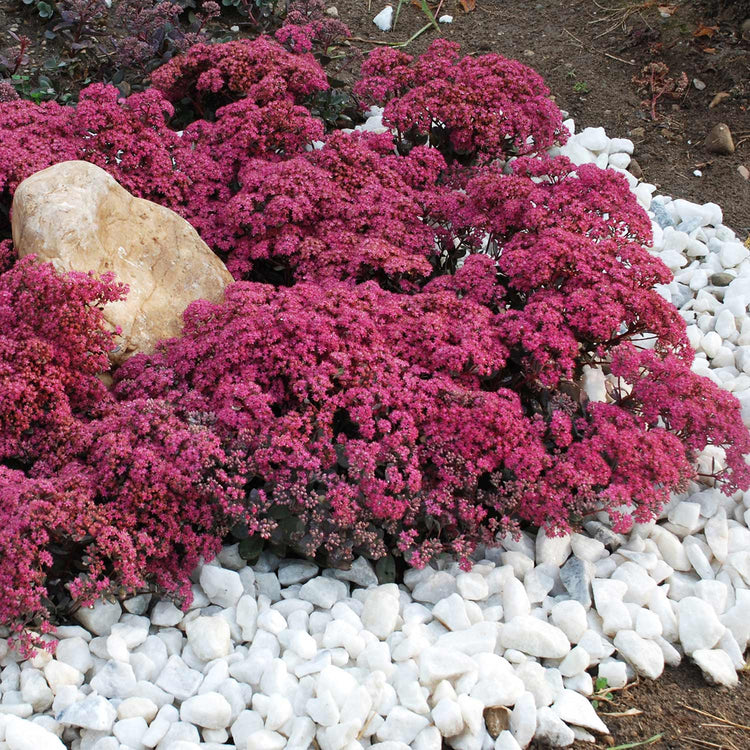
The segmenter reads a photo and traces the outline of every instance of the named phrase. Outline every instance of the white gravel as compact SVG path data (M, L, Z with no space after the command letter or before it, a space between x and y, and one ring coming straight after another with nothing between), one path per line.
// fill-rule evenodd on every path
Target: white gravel
M142 595L120 604L102 602L77 614L78 624L60 628L56 657L41 651L25 662L0 639L0 750L82 750L309 749L315 739L321 750L440 750L443 741L456 750L516 750L536 739L561 747L608 731L588 700L597 676L618 688L639 675L654 679L668 666L690 657L711 682L734 687L750 637L750 493L726 497L713 488L693 484L688 494L673 497L657 522L636 526L627 537L611 533L603 514L580 534L559 538L527 534L480 553L471 574L446 559L423 571L409 570L402 585L378 585L372 565L360 557L350 571L319 570L314 564L264 554L254 568L244 567L233 546L193 574L195 599L189 612ZM654 223L654 251L675 273L674 281L658 290L681 310L697 354L694 369L736 395L750 425L750 252L722 221L721 207L655 195L655 188L625 173L634 145L627 139L609 139L602 128L588 128L557 150L579 163L593 163L622 172ZM509 729L492 738L482 712L498 705L511 708ZM603 393L603 375L589 372L585 386L592 397ZM374 112L364 129L382 129L381 112ZM707 449L701 460L721 460L721 454Z

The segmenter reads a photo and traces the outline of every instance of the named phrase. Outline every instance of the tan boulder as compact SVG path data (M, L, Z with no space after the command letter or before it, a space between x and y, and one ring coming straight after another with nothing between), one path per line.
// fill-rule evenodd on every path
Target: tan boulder
M112 362L120 363L136 352L151 352L157 341L179 336L182 328L182 313L191 301L202 299L218 302L223 299L224 288L234 280L221 261L208 247L189 223L173 211L147 200L134 197L103 169L85 161L67 161L36 173L22 182L15 192L12 208L12 227L13 241L20 257L35 253L41 260L50 262L61 271L92 271L98 275L113 271L118 280L127 284L130 290L126 300L105 305L104 317L111 326L121 326L122 334L116 338L117 348L111 355Z

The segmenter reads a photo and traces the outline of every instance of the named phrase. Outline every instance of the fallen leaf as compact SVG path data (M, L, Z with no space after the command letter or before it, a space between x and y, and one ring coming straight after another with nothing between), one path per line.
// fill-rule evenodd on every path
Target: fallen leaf
M715 48L706 47L701 49L701 51L707 54L713 54L717 51L716 50Z
M719 30L717 26L707 26L703 23L699 23L699 26L693 34L694 38L705 37L712 38L715 33Z
M661 5L657 7L658 11L665 17L673 15L677 9L678 5Z
M713 108L719 105L721 102L730 97L730 93L722 91L716 94L713 98L709 105L709 108Z
M476 8L476 0L458 0L464 12L468 13L474 11Z

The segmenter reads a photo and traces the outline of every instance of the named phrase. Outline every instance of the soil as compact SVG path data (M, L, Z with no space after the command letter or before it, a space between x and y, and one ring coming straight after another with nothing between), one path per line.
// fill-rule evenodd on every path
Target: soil
M737 168L750 168L750 0L475 0L430 0L437 15L452 14L453 24L439 24L440 35L460 43L465 53L497 52L523 61L543 75L559 106L575 120L577 128L603 126L610 137L629 137L635 142L635 156L644 180L656 184L659 193L723 206L725 220L744 240L750 232L750 183ZM673 750L708 748L715 750L748 750L750 744L750 674L742 672L740 686L734 691L707 685L698 668L687 662L677 669L668 669L657 682L645 681L612 694L612 702L601 705L599 711L626 715L604 717L613 734L594 743L575 742L573 749L646 747ZM340 18L352 29L353 45L365 52L381 43L406 42L428 23L418 1L403 0L396 28L388 33L378 31L371 19L385 4L384 0L334 0ZM5 34L9 29L32 38L27 68L41 70L43 58L53 56L59 40L44 40L45 23L21 0L0 0L0 50L12 42ZM666 63L669 78L678 79L684 71L689 83L684 93L675 99L664 95L656 104L656 119L651 118L651 103L633 82L633 77L653 61ZM710 154L703 144L707 134L720 121L729 126L736 148L733 154ZM71 70L84 83L86 65L45 71L58 91L69 90ZM411 54L422 52L439 33L431 26L403 48ZM220 38L236 20L223 18L212 35ZM139 71L129 71L127 81L138 79ZM690 708L720 717L712 719ZM733 728L721 719L743 726Z
M675 669L668 669L657 681L645 680L634 686L612 694L613 702L598 708L611 733L611 737L599 738L596 744L578 741L569 747L575 750L641 747L657 750L745 750L750 747L750 676L747 672L741 673L740 685L734 690L708 685L695 665L686 663ZM608 713L624 713L635 712L619 717L604 715ZM532 742L531 749L540 750L543 746ZM733 726L725 722L732 722L741 727Z

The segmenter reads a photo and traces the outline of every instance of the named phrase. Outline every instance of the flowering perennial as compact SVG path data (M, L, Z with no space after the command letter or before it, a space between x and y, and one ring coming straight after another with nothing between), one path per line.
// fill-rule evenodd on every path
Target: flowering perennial
M543 153L566 138L559 113L535 72L497 55L461 58L455 44L439 40L419 59L388 48L371 53L356 89L365 104L381 102L390 133L327 132L307 106L329 84L300 34L288 33L283 45L267 38L193 47L155 72L151 89L124 98L112 87L96 84L83 91L76 108L11 100L0 104L0 199L6 216L17 184L37 170L66 159L86 159L106 169L132 193L173 208L193 224L236 277L221 305L198 300L185 311L183 335L108 372L112 339L102 324L101 307L128 292L112 278L58 273L32 259L16 260L10 241L0 241L0 512L6 531L0 542L0 618L20 632L29 623L43 627L67 602L158 585L187 597L188 575L200 556L211 557L234 525L332 565L396 552L416 567L447 551L468 567L473 549L526 522L564 532L593 512L609 510L618 530L649 518L694 475L697 456L708 445L723 449L726 462L713 476L729 491L750 486L744 455L750 447L735 398L691 372L692 355L681 316L652 289L671 278L665 266L647 252L651 225L620 175ZM603 370L609 387L607 400L592 404L579 386L586 366Z

